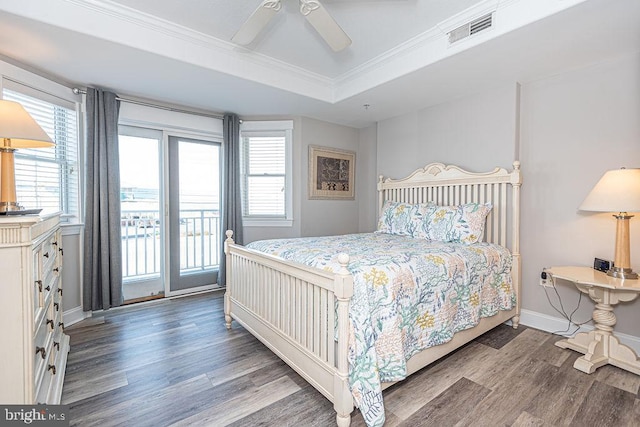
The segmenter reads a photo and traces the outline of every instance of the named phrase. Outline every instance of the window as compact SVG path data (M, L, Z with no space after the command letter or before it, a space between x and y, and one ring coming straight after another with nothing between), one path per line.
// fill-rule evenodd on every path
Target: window
M241 127L241 154L242 200L244 224L248 226L292 226L292 201L291 154L293 121L244 121Z
M79 216L78 140L78 117L74 103L47 94L11 81L5 81L3 91L3 99L21 103L26 110L45 131L55 143L55 147L45 148L15 150L15 161L16 189L18 202L27 209L42 208L44 213L61 212L69 216Z

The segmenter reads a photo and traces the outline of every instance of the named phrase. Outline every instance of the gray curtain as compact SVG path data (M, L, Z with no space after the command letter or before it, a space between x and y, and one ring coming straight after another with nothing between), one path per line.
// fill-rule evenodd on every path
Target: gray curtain
M88 87L86 97L86 137L87 141L86 156L85 197L86 206L84 240L83 307L84 311L106 309L121 305L123 300L122 291L122 272L120 214L120 186L118 132L119 103L116 94Z
M222 183L221 230L222 249L224 246L225 234L226 230L233 230L234 234L233 237L235 242L239 244L243 244L243 238L240 173L240 121L237 115L233 114L225 114L223 120L223 148ZM223 251L221 251L220 267L218 275L218 286L225 286L226 280L225 256Z

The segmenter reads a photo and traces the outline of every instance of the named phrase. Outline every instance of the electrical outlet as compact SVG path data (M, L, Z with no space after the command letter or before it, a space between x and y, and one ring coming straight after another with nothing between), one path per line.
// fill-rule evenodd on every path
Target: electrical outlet
M553 288L553 283L551 278L550 275L543 271L540 276L539 285L543 287Z
M543 279L541 278L539 282L539 285L543 287L552 288L553 286L551 280L547 279Z

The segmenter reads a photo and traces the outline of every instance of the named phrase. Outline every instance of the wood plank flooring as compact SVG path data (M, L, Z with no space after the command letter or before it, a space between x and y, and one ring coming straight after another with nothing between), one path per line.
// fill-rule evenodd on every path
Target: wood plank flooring
M335 426L335 414L331 404L263 345L236 323L230 332L224 326L222 292L217 292L126 307L81 322L65 329L72 338L62 402L70 406L71 425L78 426L282 426ZM571 367L579 354L552 345L559 337L530 328L500 326L385 391L386 426L545 426L616 427L640 425L640 377L611 366L605 366L589 376ZM352 426L365 426L361 416L356 410L352 416Z

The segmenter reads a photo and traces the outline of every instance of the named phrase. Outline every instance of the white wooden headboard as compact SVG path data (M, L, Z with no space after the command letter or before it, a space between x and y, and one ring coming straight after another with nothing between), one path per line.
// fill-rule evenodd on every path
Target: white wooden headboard
M380 213L385 200L409 203L425 203L430 201L440 205L458 205L468 203L492 203L493 208L487 219L484 240L507 247L513 252L519 252L519 213L521 177L520 164L517 160L512 171L497 167L490 172L480 173L469 172L456 166L433 163L415 171L406 178L398 179L385 178L381 175L378 184L379 195L378 208ZM507 236L512 237L509 243Z
M406 178L398 179L379 177L378 186L378 214L380 214L385 200L416 204L430 201L443 206L470 203L492 203L493 208L488 217L485 229L485 241L498 244L510 249L513 261L512 276L518 296L518 307L521 283L520 232L520 190L522 179L519 161L514 161L512 171L497 167L492 171L481 173L470 172L453 165L445 165L441 163L433 163L415 171Z

